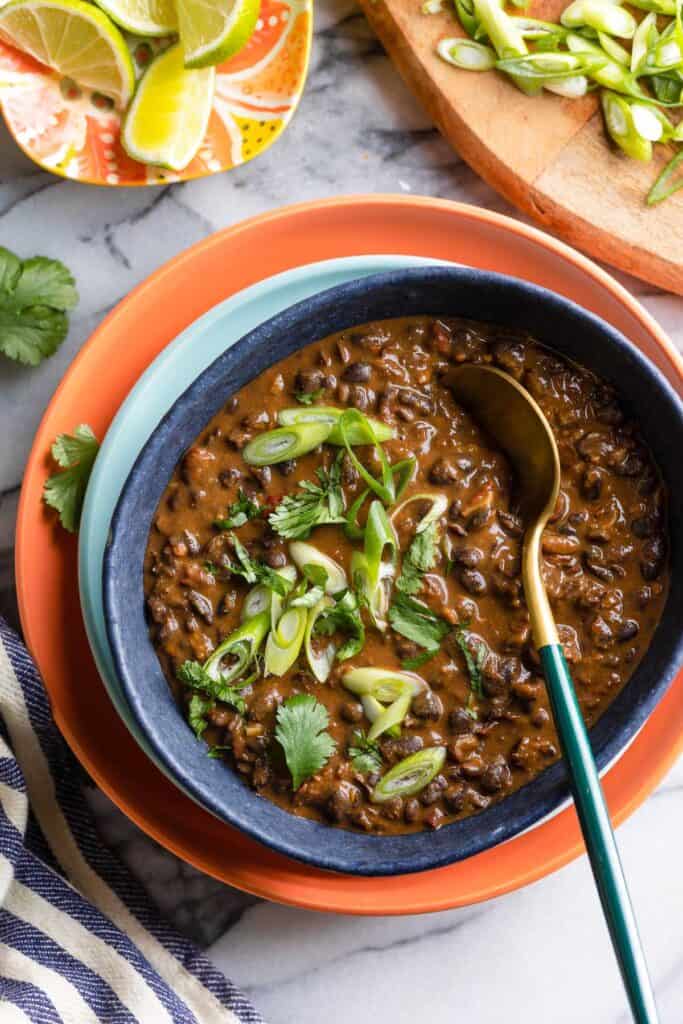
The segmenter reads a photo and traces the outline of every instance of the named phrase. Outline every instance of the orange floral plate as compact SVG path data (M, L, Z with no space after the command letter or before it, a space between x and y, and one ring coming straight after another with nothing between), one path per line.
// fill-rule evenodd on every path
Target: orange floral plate
M110 186L154 185L199 178L244 164L268 148L286 128L295 111L305 84L312 36L312 0L262 0L256 31L245 48L218 68L213 106L205 139L193 161L179 173L135 161L127 155L120 142L121 117L108 98L80 86L0 41L0 107L9 130L22 150L40 167L63 177L85 183ZM138 77L165 41L128 36L128 41Z
M211 307L252 284L293 267L337 257L388 252L446 260L511 274L554 290L606 319L642 349L679 391L683 386L683 361L661 329L636 300L601 268L551 236L493 212L437 199L390 196L348 196L272 211L213 235L173 259L135 289L108 315L67 371L37 431L24 476L17 526L16 575L21 619L25 638L42 674L59 728L93 779L125 813L165 847L223 881L260 896L311 909L362 914L401 914L434 911L481 901L535 881L579 855L584 850L575 811L570 806L525 833L457 864L405 877L356 877L322 871L278 854L219 821L184 794L144 754L116 712L97 673L83 626L78 591L77 538L65 534L41 500L43 481L50 470L49 447L56 434L87 421L101 438L132 386L166 345ZM683 749L683 669L631 744L605 775L604 786L613 821L618 825L643 801Z

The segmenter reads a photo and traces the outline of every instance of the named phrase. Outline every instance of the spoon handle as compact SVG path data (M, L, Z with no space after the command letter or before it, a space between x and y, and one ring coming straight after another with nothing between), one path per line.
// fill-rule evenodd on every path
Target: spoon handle
M658 1024L658 1014L635 917L593 754L568 667L560 644L547 644L539 650L554 718L564 756L569 766L569 779L588 854L605 916L634 1019L639 1024Z

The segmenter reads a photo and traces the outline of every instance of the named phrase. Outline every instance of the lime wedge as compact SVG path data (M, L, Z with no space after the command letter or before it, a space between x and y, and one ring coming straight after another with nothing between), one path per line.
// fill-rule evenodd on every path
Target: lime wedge
M185 54L185 65L189 68L201 68L221 63L243 48L253 33L259 14L260 0L176 0L176 4L180 36Z
M0 39L12 46L29 54L62 75L112 98L119 107L126 107L134 88L135 80L133 64L128 49L121 33L105 14L92 4L77 0L14 0L0 9Z
M172 0L96 0L96 2L109 16L113 20L125 30L132 34L146 36L162 36L177 31L177 18L174 5Z
M154 60L141 79L125 120L121 138L124 148L134 159L180 171L189 163L196 154L205 135L212 106L215 75L214 69L189 70L185 68L181 44L175 44Z

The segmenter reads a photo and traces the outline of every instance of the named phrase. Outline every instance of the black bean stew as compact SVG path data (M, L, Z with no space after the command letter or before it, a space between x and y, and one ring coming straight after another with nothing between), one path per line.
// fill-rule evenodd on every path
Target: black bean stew
M522 588L519 563L522 533L509 466L441 381L451 365L466 361L492 363L513 375L539 401L555 432L562 460L562 491L543 542L543 573L586 721L593 724L623 686L649 645L668 590L664 487L635 423L626 419L611 388L524 335L473 322L415 317L368 324L312 344L272 367L227 402L179 463L156 512L146 555L145 584L152 639L171 686L195 733L257 792L297 815L380 834L432 829L485 808L527 782L559 756Z

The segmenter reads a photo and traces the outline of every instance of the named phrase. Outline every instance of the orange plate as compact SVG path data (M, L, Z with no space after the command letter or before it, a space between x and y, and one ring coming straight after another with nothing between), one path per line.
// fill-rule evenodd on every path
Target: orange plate
M323 872L279 856L218 821L187 798L151 764L117 716L92 662L79 610L75 538L67 537L41 503L41 487L48 468L47 452L55 434L87 421L101 437L130 388L163 347L209 307L265 277L308 262L336 257L387 252L443 258L524 277L562 293L610 321L652 357L679 390L683 382L683 363L663 332L636 301L606 273L570 248L533 228L485 210L439 200L383 196L341 198L284 209L245 222L209 238L169 262L131 293L106 319L76 358L42 419L26 469L19 512L16 563L21 618L27 642L43 674L60 730L96 782L130 818L160 843L205 872L258 896L313 909L364 914L395 914L434 911L485 900L541 878L576 857L584 849L572 807L517 838L463 862L405 878L358 878ZM613 820L619 824L642 802L664 775L682 748L683 676L681 672L649 720L604 781Z

